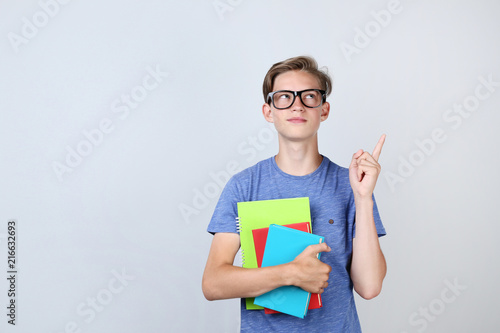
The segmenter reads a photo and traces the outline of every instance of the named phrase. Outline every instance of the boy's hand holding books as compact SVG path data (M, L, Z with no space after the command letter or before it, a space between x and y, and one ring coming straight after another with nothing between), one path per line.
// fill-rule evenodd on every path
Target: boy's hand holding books
M288 264L290 267L292 280L291 284L299 287L309 292L314 293L321 294L328 285L329 274L332 270L330 266L322 262L318 258L318 253L323 252L330 252L331 248L325 243L319 243L321 244L310 245L299 255L293 261Z

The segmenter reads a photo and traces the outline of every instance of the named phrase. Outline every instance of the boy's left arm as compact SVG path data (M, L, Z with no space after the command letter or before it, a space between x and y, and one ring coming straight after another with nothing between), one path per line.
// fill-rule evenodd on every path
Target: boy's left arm
M381 168L378 161L385 139L385 135L382 135L371 156L368 152L360 150L354 154L349 169L349 173L350 183L354 193L356 212L355 219L356 223L350 274L354 288L359 295L367 300L376 297L380 292L382 287L382 283L386 273L386 264L384 256L381 250L373 215L373 201L372 196Z

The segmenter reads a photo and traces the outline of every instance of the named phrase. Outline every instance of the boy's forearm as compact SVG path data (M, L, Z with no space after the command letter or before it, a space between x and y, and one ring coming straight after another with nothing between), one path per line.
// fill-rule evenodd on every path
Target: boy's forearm
M353 241L353 250L351 268L351 278L353 282L354 288L360 296L366 299L370 299L378 295L382 287L382 283L386 273L386 264L385 259L381 250L373 216L373 200L370 198L356 200L356 232Z
M203 292L208 300L255 297L279 287L292 284L292 275L290 271L292 269L289 264L260 268L246 268L230 265L232 264L225 264L218 267L214 267L211 271L205 272L203 279Z

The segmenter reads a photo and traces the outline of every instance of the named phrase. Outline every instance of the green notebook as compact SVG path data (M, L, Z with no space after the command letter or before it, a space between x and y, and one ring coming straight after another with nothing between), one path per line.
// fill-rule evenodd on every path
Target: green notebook
M304 222L311 222L309 197L295 198L241 202L237 202L238 215L237 222L241 245L242 260L244 268L258 268L257 261L253 239L252 230L255 229L268 227L272 224L276 224L281 225ZM263 309L263 307L254 304L254 298L246 298L246 309Z

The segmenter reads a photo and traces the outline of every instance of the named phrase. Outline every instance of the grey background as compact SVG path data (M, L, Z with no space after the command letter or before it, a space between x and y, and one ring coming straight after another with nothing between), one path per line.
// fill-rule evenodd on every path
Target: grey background
M351 156L359 147L371 151L382 132L388 135L380 161L383 167L376 189L377 201L388 235L380 240L389 266L382 294L372 301L356 300L364 332L494 332L499 323L496 313L499 293L498 234L500 230L497 208L500 86L496 87L459 126L444 119L453 105L471 101L482 76L500 83L500 4L496 1L429 1L401 0L386 27L378 26L371 11L387 10L391 1L367 1L352 3L337 1L97 1L8 1L1 1L0 64L0 242L2 271L6 272L6 227L8 219L18 220L18 315L16 328L6 323L7 281L1 278L2 332L238 332L239 322L238 300L207 302L201 293L201 278L212 237L205 231L228 170L245 168L278 152L276 136L261 115L263 76L273 63L297 55L310 54L334 76L330 118L320 127L320 151L342 166L348 166ZM87 140L83 133L98 128L102 119L109 119L113 131L104 135L78 165L58 179L53 163L65 164L66 155ZM169 74L123 119L113 111L113 103L140 87L150 67ZM346 58L341 45L355 45L356 35L371 27L370 44ZM427 142L438 127L446 138L424 155L415 141ZM16 47L12 35L23 38L24 18L41 26ZM400 165L411 158L416 164L412 173ZM125 272L128 280L120 284L114 275ZM52 16L44 13L40 3L47 4ZM463 289L452 291L449 284L458 283ZM401 177L395 183L388 180L391 175Z

